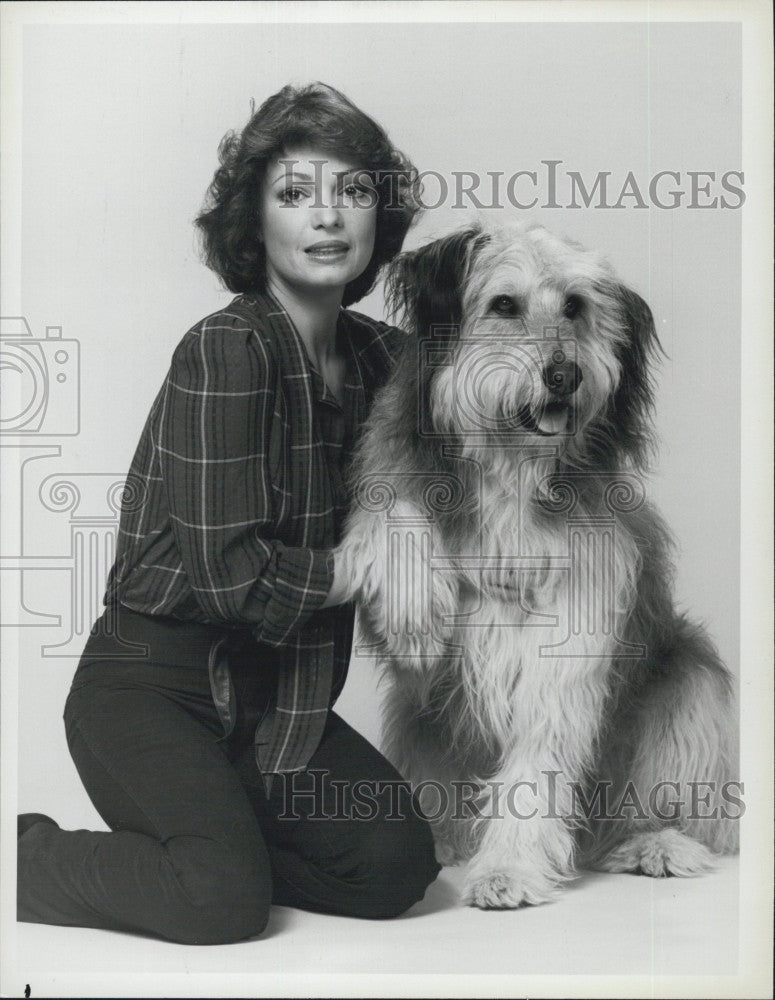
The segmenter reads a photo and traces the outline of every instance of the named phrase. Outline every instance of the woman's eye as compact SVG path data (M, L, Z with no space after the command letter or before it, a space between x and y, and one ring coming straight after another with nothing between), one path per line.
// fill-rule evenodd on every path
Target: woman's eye
M517 302L513 297L506 295L501 295L494 298L490 305L492 311L501 316L516 316L520 310Z
M343 194L350 200L360 205L371 205L373 199L375 199L376 195L373 189L354 183L349 183L343 189Z
M564 316L570 319L575 318L581 311L583 303L579 295L572 294L567 297L563 309Z
M285 204L294 204L299 202L305 193L301 188L291 187L281 190L280 197L280 201Z

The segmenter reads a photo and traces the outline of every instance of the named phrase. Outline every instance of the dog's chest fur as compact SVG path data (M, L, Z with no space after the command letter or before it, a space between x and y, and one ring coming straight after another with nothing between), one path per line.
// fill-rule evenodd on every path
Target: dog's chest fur
M504 487L501 479L484 478L474 519L478 531L460 530L452 522L438 524L436 552L462 556L470 568L461 573L466 579L446 655L413 663L394 649L385 666L398 680L420 723L450 745L459 757L468 757L468 748L476 748L478 768L494 766L525 726L541 727L558 704L569 714L592 686L605 699L617 642L634 597L638 562L637 545L624 526L594 507L584 507L570 525L566 514L547 512L532 495ZM487 754L482 758L483 736L487 743ZM456 571L440 570L454 576Z

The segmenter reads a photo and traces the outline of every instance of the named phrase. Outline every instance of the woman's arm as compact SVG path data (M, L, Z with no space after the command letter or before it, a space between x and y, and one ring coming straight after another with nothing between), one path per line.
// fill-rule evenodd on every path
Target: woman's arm
M333 556L329 550L289 546L273 537L273 489L270 470L276 462L288 461L287 453L270 454L270 433L276 397L274 365L262 337L238 319L221 313L209 318L184 338L174 355L163 406L158 447L173 532L189 583L204 613L211 619L252 624L258 640L274 645L282 644L313 612L332 600Z

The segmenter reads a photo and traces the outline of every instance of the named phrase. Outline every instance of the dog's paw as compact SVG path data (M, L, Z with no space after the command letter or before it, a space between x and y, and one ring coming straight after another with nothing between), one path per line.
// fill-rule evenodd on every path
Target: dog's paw
M604 857L596 867L609 872L633 872L655 877L675 876L688 877L708 872L715 868L714 854L704 845L675 829L663 829L635 835L616 847Z
M534 905L552 901L556 896L558 886L546 879L532 877L516 869L503 869L483 874L470 876L464 890L462 899L465 904L484 909L511 909L526 905Z

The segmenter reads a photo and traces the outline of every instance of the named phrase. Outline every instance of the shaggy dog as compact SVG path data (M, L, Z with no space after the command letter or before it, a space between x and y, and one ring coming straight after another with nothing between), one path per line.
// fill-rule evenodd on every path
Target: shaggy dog
M537 227L486 231L476 226L400 256L388 280L392 302L410 333L394 374L374 404L353 468L355 501L338 557L347 562L361 606L362 652L379 658L389 682L385 708L386 753L419 790L423 809L433 821L439 860L448 864L470 859L463 899L480 907L510 907L549 900L578 864L618 872L690 875L711 867L714 853L735 850L741 805L736 777L735 711L730 678L703 630L674 609L671 593L670 544L665 526L645 499L640 475L649 451L650 365L658 346L651 311L640 297L623 287L600 257Z

